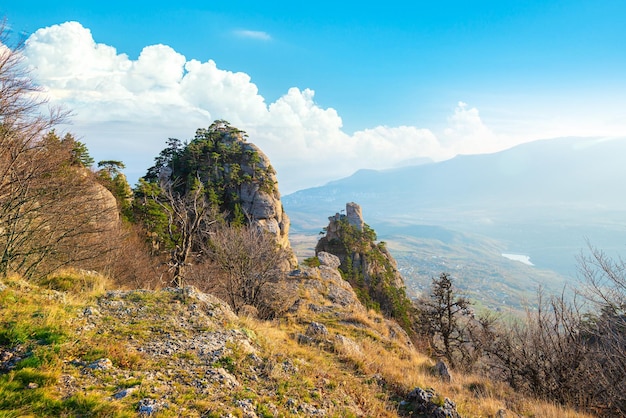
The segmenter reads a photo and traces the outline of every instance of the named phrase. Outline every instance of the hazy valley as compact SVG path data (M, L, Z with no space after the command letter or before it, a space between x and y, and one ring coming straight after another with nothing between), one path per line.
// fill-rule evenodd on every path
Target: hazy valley
M532 300L539 285L558 293L565 284L577 282L577 256L587 250L587 242L613 255L619 255L624 249L626 230L623 215L626 205L626 197L620 192L626 173L622 158L626 153L626 140L622 138L609 140L582 138L563 138L532 142L495 154L463 156L437 163L429 163L384 171L362 170L349 177L315 188L303 190L283 197L283 203L292 220L292 245L305 251L307 246L296 241L314 242L325 222L325 215L339 211L345 202L354 201L360 204L369 223L376 229L381 240L387 241L406 279L409 290L418 292L429 288L431 278L446 270L457 278L459 286L471 297L496 309L511 305L518 308L525 300ZM533 266L505 258L502 254L527 256Z

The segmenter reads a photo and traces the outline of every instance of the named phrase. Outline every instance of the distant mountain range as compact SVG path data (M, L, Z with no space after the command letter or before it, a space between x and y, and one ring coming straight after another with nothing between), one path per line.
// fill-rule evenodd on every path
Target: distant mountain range
M383 171L361 170L349 177L328 183L324 186L299 191L283 197L283 204L292 221L292 231L297 234L316 234L327 223L326 219L352 201L359 203L363 209L365 221L377 231L380 238L398 247L397 259L409 253L412 263L420 259L420 251L430 257L456 258L458 254L473 247L486 249L479 254L466 255L467 263L484 261L479 269L483 276L488 269L487 259L502 261L502 252L528 256L534 268L513 260L505 260L517 276L522 268L530 277L541 271L531 282L545 281L549 271L555 272L553 282L560 285L575 275L577 254L586 248L586 241L615 255L626 250L626 138L561 138L526 143L498 153L460 156L442 162L421 164ZM438 275L438 271L424 271L425 276ZM427 243L429 250L425 252L423 246Z

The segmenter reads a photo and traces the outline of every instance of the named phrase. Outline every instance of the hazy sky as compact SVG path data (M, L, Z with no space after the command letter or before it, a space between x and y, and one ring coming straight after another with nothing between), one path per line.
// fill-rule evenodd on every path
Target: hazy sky
M95 160L116 159L126 162L129 179L134 183L152 163L168 137L191 139L195 130L221 118L242 129L265 151L278 171L281 191L287 193L350 174L360 168L390 168L424 157L440 160L457 154L496 151L524 141L561 136L626 135L626 2L621 0L517 1L388 1L384 2L322 1L309 2L195 1L174 2L117 1L97 2L55 0L2 2L0 9L13 33L27 36L25 54L35 76L53 98L75 111L71 130L87 144Z

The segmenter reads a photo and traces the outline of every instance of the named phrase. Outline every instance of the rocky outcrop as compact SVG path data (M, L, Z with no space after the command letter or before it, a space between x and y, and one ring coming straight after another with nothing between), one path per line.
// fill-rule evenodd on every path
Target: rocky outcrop
M423 417L438 418L461 418L456 409L455 403L449 399L437 394L431 389L422 389L418 387L409 393L405 401L402 401L400 406L401 410L408 415Z
M292 296L291 307L287 310L288 314L308 323L307 331L297 336L297 340L301 343L310 344L317 344L336 351L356 353L361 351L359 345L353 341L338 334L332 335L324 326L310 320L311 316L318 315L324 316L329 315L347 327L355 327L360 329L365 327L379 338L392 340L409 353L414 348L408 333L394 321L382 318L380 314L376 314L367 320L367 325L356 319L372 315L361 302L350 283L343 279L338 267L340 262L338 257L321 251L318 255L320 263L319 267L307 268L293 271L284 283L283 294Z
M290 220L283 208L276 175L268 157L254 144L247 142L247 134L223 121L216 121L207 129L197 129L195 138L185 145L172 139L170 147L162 151L154 167L149 168L146 178L150 181L170 185L177 193L185 194L191 186L200 181L211 201L221 213L225 213L229 221L239 224L249 223L265 230L274 235L278 244L290 254L291 268L298 264L288 239Z
M357 230L362 231L365 224L363 218L361 208L359 205L353 202L351 202L346 204L346 216L349 224L355 227Z
M331 369L315 363L317 355L299 357L303 350L324 350L330 355L362 362L373 340L380 342L380 347L406 359L413 351L410 341L397 325L363 309L349 285L328 265L299 272L288 280L292 286L290 292L300 300L301 308L292 314L294 335L281 331L267 323L239 319L225 302L191 287L150 291L145 290L109 291L78 310L67 326L75 345L104 348L92 352L105 356L94 357L87 349L76 350L80 355L61 362L62 370L55 389L63 399L97 394L109 402L114 399L117 407L131 408L142 417L164 412L168 416L198 416L202 415L231 416L373 416L382 409L367 409L352 392L333 391L340 379L349 378L351 382L367 390L382 377L359 376L353 378L334 365ZM24 352L14 354L1 350L3 357L32 355ZM340 295L331 302L327 297L328 293ZM331 376L326 370L335 370L340 377ZM286 398L282 388L289 388Z
M376 236L373 230L364 222L361 207L354 202L346 203L345 214L337 213L329 218L329 223L324 237L319 240L315 250L317 256L321 251L336 255L341 263L341 268L344 272L349 270L361 272L366 282L371 282L373 278L383 274L389 277L392 285L398 288L404 288L404 281L397 267L397 263L384 244L375 244ZM375 262L374 258L379 259L382 257L383 263ZM374 254L379 257L367 257Z
M118 229L120 222L120 218L117 201L113 194L105 187L97 182L93 182L90 187L91 189L90 193L93 197L93 204L97 206L95 210L97 214L96 221L100 229L106 231L112 231Z
M339 268L348 282L356 289L361 301L369 308L374 308L395 319L406 329L410 329L409 307L411 303L405 293L404 281L398 270L396 262L387 249L384 243L376 243L376 233L364 222L361 209L358 204L351 202L346 205L345 214L338 213L330 217L325 236L320 239L315 248L316 254L321 263L325 253L333 254L339 260Z

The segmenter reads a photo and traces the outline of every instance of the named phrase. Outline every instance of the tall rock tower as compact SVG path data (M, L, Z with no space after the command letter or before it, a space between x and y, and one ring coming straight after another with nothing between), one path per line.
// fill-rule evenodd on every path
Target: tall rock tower
M411 328L409 313L411 303L406 295L404 281L397 267L397 263L383 243L376 243L376 233L364 222L361 209L358 204L351 202L346 205L345 215L338 213L330 217L325 236L321 238L315 248L316 254L323 252L329 253L338 257L341 263L339 268L343 276L355 289L364 305L379 310L386 315L395 319L406 329Z

